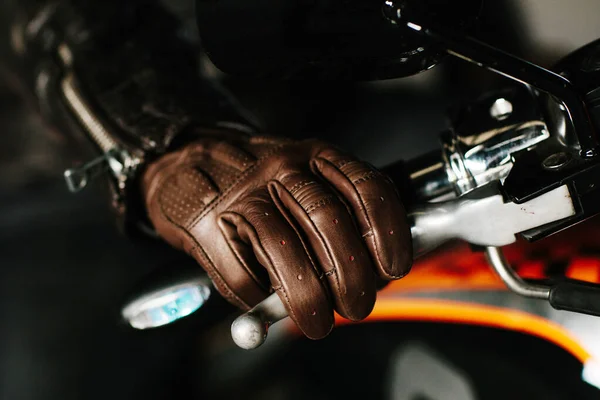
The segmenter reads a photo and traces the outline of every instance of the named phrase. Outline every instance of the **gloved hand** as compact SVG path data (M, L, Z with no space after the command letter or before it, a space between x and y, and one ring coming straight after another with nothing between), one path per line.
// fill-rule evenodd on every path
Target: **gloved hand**
M372 310L376 296L376 274L386 280L399 279L409 272L412 260L411 235L404 208L391 181L371 166L345 154L330 145L314 140L296 142L277 138L240 136L208 131L202 138L160 158L149 165L143 175L142 188L149 216L157 232L173 246L186 251L206 270L220 293L232 303L244 309L254 306L273 290L277 291L290 316L307 337L315 339L327 336L334 324L333 310L353 321L364 319Z

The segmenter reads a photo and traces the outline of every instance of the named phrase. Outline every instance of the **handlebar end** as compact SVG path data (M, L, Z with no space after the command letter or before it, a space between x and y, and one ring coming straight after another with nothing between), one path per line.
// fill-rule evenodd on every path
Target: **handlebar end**
M252 313L246 313L235 319L231 327L231 335L236 345L247 350L254 349L262 345L266 339L269 325Z

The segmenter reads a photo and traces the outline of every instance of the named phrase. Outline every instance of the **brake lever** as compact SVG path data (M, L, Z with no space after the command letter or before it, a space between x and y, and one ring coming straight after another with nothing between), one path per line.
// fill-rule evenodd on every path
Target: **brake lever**
M412 224L411 231L415 259L433 250L442 244L453 239L459 239L488 248L488 259L495 254L493 249L513 243L518 233L573 216L576 212L568 186L564 185L522 204L505 202L499 182L493 182L469 192L462 196L450 201L428 204L409 213L409 218ZM231 334L235 344L244 349L254 349L263 344L266 339L269 327L288 316L287 310L276 292L249 311L238 317L231 326ZM529 297L549 299L551 289L523 282L516 274L510 272L510 266L500 263L504 259L500 256L490 259L490 263L511 289Z

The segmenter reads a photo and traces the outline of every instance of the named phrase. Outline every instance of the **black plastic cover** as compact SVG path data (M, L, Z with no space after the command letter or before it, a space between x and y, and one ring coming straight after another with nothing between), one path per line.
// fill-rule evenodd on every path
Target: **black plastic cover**
M556 309L577 312L591 315L600 316L600 286L598 285L583 282L571 281L558 283L551 288L549 300L551 305Z
M437 45L429 43L405 27L392 24L383 14L385 0L196 0L196 11L199 30L204 49L215 65L224 72L237 75L264 78L295 78L347 80L366 80L391 78L412 75L430 68L440 62L446 53ZM450 2L443 0L397 1L408 18L413 13L427 13L427 20L461 32L471 25L479 12L482 0L465 0Z

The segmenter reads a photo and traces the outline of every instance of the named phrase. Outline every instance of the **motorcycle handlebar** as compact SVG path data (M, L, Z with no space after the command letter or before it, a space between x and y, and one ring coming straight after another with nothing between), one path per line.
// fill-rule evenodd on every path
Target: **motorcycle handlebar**
M382 170L394 181L400 192L406 193L407 202L412 203L417 202L422 203L452 192L452 187L444 170L444 165L441 159L439 151L433 151L408 163L400 162L391 165ZM263 344L268 334L269 327L275 323L287 317L288 313L277 293L273 293L249 311L235 319L231 327L231 336L237 346L243 349L254 349ZM413 245L413 254L417 257L438 244L434 243L425 246L418 233L423 231L413 227L412 231Z
M432 203L413 209L409 214L413 247L413 256L416 258L429 252L450 239L461 239L473 244L484 246L501 252L496 248L515 242L517 233L558 220L572 216L576 213L568 187L564 185L521 205L504 201L498 182L491 182L451 201ZM231 332L234 342L241 348L252 349L261 345L266 339L269 327L289 315L277 293L273 293L265 300L248 312L237 318L232 325ZM539 298L542 294L547 300L550 292L548 287L539 287L525 282L510 274L510 267L504 262L491 263L501 278L516 292L522 292L526 296Z

